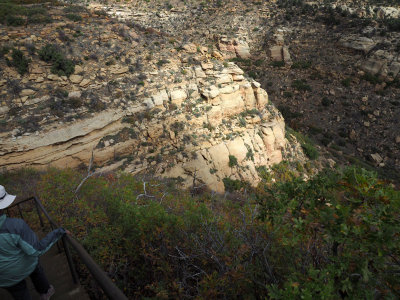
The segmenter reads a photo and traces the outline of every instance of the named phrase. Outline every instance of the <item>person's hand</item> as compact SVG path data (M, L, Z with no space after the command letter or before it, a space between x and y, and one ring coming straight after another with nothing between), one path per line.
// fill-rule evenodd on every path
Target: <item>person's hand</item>
M72 234L69 230L65 230L65 232L67 235L72 236Z

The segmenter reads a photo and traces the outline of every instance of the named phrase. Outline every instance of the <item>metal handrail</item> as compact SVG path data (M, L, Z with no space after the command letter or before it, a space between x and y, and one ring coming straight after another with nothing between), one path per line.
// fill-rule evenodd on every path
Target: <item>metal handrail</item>
M129 300L123 293L112 281L99 266L88 253L80 243L73 238L65 234L61 239L66 256L73 281L76 285L79 281L78 276L69 249L68 244L72 246L77 253L79 257L86 266L96 281L100 286L109 299L116 300ZM32 200L35 204L36 210L39 217L41 227L45 227L40 212L41 210L49 222L52 229L58 228L57 223L53 220L37 197L31 197L18 202L10 206L6 209L7 211L16 206L22 219L23 217L20 206L21 204ZM59 250L61 252L60 247Z

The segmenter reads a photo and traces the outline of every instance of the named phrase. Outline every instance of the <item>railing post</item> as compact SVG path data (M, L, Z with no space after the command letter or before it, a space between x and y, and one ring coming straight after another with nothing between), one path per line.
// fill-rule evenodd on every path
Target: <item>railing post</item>
M74 265L70 251L68 247L68 245L65 239L65 237L62 237L62 241L65 252L67 258L68 264L73 280L74 284L78 284L79 282L78 276Z
M42 218L38 204L36 200L36 197L34 203L35 201L35 205L36 209L40 222L41 228L45 227L44 226L44 223Z
M23 216L20 206L19 202L17 205L18 209L21 219L24 219Z

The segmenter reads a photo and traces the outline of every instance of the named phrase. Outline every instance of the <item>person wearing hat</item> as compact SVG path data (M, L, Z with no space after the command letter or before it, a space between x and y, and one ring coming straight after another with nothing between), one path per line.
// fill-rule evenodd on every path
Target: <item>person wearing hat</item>
M9 218L2 211L11 205L17 196L7 193L4 187L0 184L0 286L9 291L15 300L30 300L31 297L26 284L25 278L30 277L36 290L40 295L40 300L48 300L55 292L54 287L50 285L39 262L39 257L47 251L65 234L70 233L62 228L56 229L45 236L40 242L37 236L23 219Z

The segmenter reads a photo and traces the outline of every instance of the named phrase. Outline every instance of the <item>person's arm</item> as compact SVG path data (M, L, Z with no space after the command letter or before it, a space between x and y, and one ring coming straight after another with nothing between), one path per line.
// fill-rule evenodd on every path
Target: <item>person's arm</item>
M33 256L39 256L43 254L51 248L66 232L63 228L59 228L54 230L48 234L41 240L38 239L37 236L25 222L25 221L21 220L20 228L21 228L20 234L20 238L18 242L19 247L28 255Z

